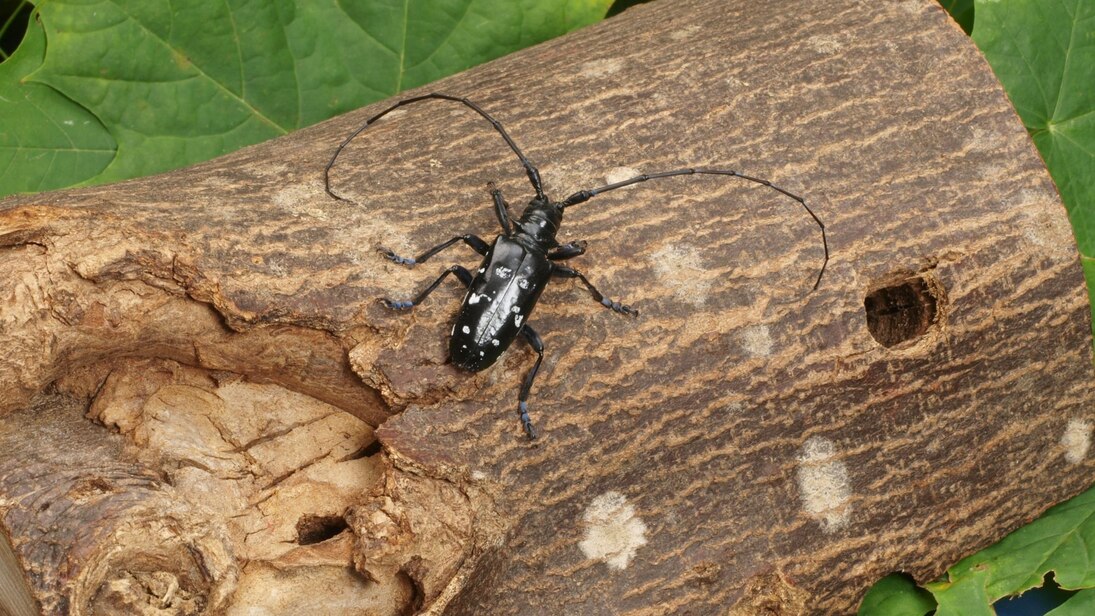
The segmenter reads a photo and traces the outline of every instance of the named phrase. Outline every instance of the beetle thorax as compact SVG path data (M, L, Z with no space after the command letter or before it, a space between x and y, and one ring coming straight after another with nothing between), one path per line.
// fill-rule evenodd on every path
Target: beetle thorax
M556 238L561 222L563 214L562 208L557 204L537 199L533 199L525 209L516 225L518 233L525 235L541 246L553 247L558 245Z

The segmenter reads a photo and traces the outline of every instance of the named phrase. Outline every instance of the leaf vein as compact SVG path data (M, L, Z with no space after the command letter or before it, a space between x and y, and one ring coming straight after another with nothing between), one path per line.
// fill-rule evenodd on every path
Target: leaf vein
M268 117L250 103L226 87L211 76L195 63L190 64L198 74L196 78L203 78L215 87L236 101L245 109L262 122L267 124L278 132L284 134L289 132L288 128L280 126L277 122ZM171 44L130 14L115 0L111 0L112 4L124 15L151 37L159 41L168 49L176 50Z

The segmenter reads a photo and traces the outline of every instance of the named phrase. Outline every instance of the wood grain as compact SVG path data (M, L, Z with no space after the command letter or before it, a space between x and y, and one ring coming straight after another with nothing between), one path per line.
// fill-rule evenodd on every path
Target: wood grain
M636 173L695 166L727 167L765 178L807 198L827 226L833 257L818 290L810 290L822 257L818 228L794 202L764 188L722 178L669 178L613 192L568 211L561 240L589 240L589 254L572 262L606 293L643 311L637 320L603 311L577 284L552 283L531 320L548 347L530 407L544 438L530 445L516 420L516 392L534 354L515 345L492 370L469 376L446 365L446 338L461 292L447 285L411 314L392 314L374 302L378 296L410 297L449 264L477 262L461 246L410 272L377 257L378 245L409 255L461 233L496 234L486 183L495 180L516 207L531 195L518 164L485 122L456 105L422 103L377 124L349 147L332 172L332 183L350 204L325 197L321 172L337 142L383 103L190 169L117 185L8 199L0 207L0 279L12 281L0 301L0 331L10 343L0 362L0 402L16 410L64 373L124 356L159 357L280 385L349 411L376 427L392 469L383 487L346 515L358 537L357 568L411 579L420 608L446 614L852 613L867 586L896 569L925 580L1088 485L1095 464L1061 440L1068 426L1093 426L1089 307L1068 222L1049 177L986 62L938 5L927 0L815 3L792 0L745 4L693 1L642 5L606 22L445 80L430 89L469 96L499 118L543 173L548 193L558 197ZM880 317L928 326L921 333L886 347L869 332L864 301L880 289L904 289Z

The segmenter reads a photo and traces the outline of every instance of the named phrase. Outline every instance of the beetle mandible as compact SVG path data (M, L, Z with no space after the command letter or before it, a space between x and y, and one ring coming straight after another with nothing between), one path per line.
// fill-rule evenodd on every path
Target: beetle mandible
M413 258L403 257L383 247L378 250L394 263L411 267L426 262L443 250L461 241L484 257L475 275L460 265L452 265L412 300L380 299L383 304L394 310L407 310L421 303L452 273L468 290L450 336L449 353L452 364L467 371L478 372L491 366L519 335L537 352L537 359L522 384L518 398L518 415L528 439L536 439L537 432L529 416L527 400L543 358L544 346L539 334L529 325L528 320L544 288L552 277L578 279L601 305L623 315L639 316L637 310L604 296L581 272L558 262L582 255L587 243L580 241L560 245L556 238L566 208L583 203L602 193L653 179L700 174L731 176L768 187L798 202L819 226L825 257L812 289L817 289L829 259L825 226L801 197L766 180L727 169L705 168L686 168L640 175L593 189L577 191L561 201L552 201L544 193L539 172L512 139L501 123L469 99L440 93L432 93L404 99L370 118L339 145L324 170L325 192L336 200L345 200L330 189L330 171L342 151L354 138L379 119L400 107L425 100L436 99L461 103L488 121L518 158L524 168L535 194L516 221L511 220L508 204L493 183L488 185L502 233L490 244L473 234L457 235Z

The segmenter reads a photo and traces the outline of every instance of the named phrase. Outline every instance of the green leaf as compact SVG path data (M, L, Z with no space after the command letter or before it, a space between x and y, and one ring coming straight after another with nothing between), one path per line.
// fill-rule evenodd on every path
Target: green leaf
M858 611L858 616L923 616L936 609L936 602L930 593L916 585L908 576L896 573L885 577L874 585L865 595Z
M933 593L939 605L935 616L994 616L995 613L991 606L991 601L986 593L985 574L984 570L974 567L970 572L952 582L939 582L926 585L927 589Z
M24 82L24 78L42 63L46 44L45 35L38 21L32 18L25 37L16 52L0 65L0 188L0 194L13 192L46 190L70 185L97 175L106 167L114 156L114 142L96 118L78 105L48 87Z
M976 17L973 38L988 60L1038 147L1069 211L1081 254L1095 257L1095 3L1090 0L976 0Z
M359 2L272 0L266 2L183 0L51 0L40 7L48 42L43 63L29 78L54 89L100 118L117 142L117 155L93 182L105 182L154 173L198 162L268 139L422 84L603 18L611 0L363 0ZM0 183L0 195L26 188ZM45 129L38 122L26 129L33 135Z
M968 35L972 31L974 22L974 0L940 0L940 3L943 7Z
M1080 260L1085 276L1089 299L1089 303L1095 311L1095 258L1086 256L1081 253ZM1093 333L1095 333L1095 318L1093 318Z
M963 560L947 571L946 581L927 585L940 604L939 615L981 613L963 611L982 605L987 609L990 604L1003 597L1017 594L1041 585L1046 574L1052 571L1058 584L1065 589L1091 588L1095 583L1095 487L1068 501L1050 509L1042 517L1010 534L997 544Z
M1045 616L1089 616L1095 613L1095 590L1088 589L1078 592L1056 608L1048 612Z

